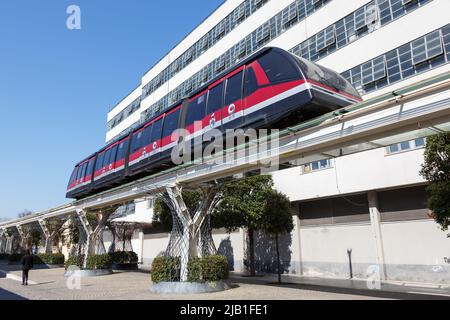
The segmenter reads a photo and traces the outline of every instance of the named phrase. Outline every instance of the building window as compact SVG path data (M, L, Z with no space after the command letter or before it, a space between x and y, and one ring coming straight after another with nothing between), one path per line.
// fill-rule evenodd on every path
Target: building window
M416 139L402 142L390 145L386 148L387 150L387 154L393 154L416 149L422 148L424 147L426 142L426 138L418 138Z
M335 27L331 26L321 32L317 35L316 45L316 49L318 52L323 50L334 44L336 42L336 38Z
M375 91L382 88L402 80L441 66L449 62L450 56L450 23L442 28L390 51L381 56L341 73L348 80L363 94Z
M387 74L386 69L386 64L385 57L381 56L366 63L362 65L362 84L365 85L375 82L382 79L386 78Z
M155 199L153 198L149 199L148 198L147 205L147 209L153 209L155 204Z
M332 163L331 159L324 159L326 160L322 160L309 163L302 166L302 174L305 174L326 169L332 168Z
M417 65L430 60L439 56L444 53L443 46L440 29L436 31L431 33L426 36L412 42L411 45L413 60L413 64Z
M258 44L261 44L265 42L270 38L270 23L267 23L262 26L263 27L258 28L257 32L256 33L256 40Z
M308 227L343 224L364 223L370 223L370 218L367 194L361 194L359 195L349 195L333 198L309 201L299 203L299 216L302 226Z

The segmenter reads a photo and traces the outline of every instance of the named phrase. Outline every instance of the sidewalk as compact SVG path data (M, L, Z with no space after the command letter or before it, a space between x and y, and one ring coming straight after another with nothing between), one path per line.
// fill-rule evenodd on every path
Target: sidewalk
M382 281L378 289L370 289L366 280L326 278L305 277L294 275L282 275L282 286L315 291L366 295L376 297L400 299L446 299L450 300L450 285L401 282L397 281ZM275 274L267 274L262 276L250 277L245 273L236 273L232 272L230 275L230 280L254 284L269 285L278 285L278 276Z

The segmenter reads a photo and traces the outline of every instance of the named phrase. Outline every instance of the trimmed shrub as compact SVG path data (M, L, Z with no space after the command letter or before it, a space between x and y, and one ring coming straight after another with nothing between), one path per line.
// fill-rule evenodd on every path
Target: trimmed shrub
M33 255L34 263L37 264L42 264L57 265L64 264L65 258L64 254L58 253L40 253L34 256Z
M108 254L102 254L100 255L96 255L88 256L87 261L87 269L90 270L110 270L112 265L112 261L110 255Z
M188 263L188 281L191 282L200 282L202 278L202 259L197 257L198 258L191 258Z
M138 257L136 253L132 251L121 251L117 252L109 253L110 257L111 257L112 263L121 264L134 264L138 262Z
M228 263L226 257L221 255L213 255L202 258L193 258L189 260L188 267L188 282L203 282L218 281L226 279L228 276Z
M84 259L84 255L80 255L78 256L74 255L74 256L69 257L65 263L65 267L66 271L69 267L70 266L75 266L80 268L80 270L83 266Z
M178 281L180 280L180 257L167 257L161 256L163 257L158 257L154 259L152 263L151 274L151 278L154 283L162 282L167 281L167 282Z

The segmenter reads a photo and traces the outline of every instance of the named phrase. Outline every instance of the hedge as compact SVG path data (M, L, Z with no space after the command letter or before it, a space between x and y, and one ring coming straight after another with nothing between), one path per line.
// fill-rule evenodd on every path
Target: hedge
M74 256L69 257L65 263L65 268L66 270L70 267L68 266L75 266L81 269L83 266L84 259L84 255L80 255L78 256L74 255Z
M117 252L109 253L110 257L111 257L112 263L121 264L134 264L138 262L138 257L136 253L132 251L121 251Z
M191 258L188 264L188 282L207 282L225 280L228 276L228 263L225 256L217 255L213 255L202 258ZM151 272L151 277L153 282L156 283L165 281L172 282L180 281L180 259L171 257L158 257L153 260Z
M57 265L64 264L65 258L64 254L58 253L40 253L34 256L33 255L34 263L37 264L42 264Z
M99 270L97 269L103 270L107 270L111 269L112 264L112 260L109 254L99 254L101 255L96 255L88 256L87 261L87 268L85 269L92 270Z
M189 260L188 267L188 282L203 282L218 281L226 279L228 276L228 263L226 257L221 255L212 255L207 257L199 258L193 258Z
M161 256L163 257L158 257L153 260L151 270L151 278L154 283L163 282L168 281L166 282L179 281L180 279L180 257L167 257Z

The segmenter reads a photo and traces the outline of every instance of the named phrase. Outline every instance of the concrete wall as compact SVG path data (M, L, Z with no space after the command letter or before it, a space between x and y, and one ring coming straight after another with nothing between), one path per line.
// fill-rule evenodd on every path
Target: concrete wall
M354 278L365 278L366 271L369 266L377 263L374 241L370 224L356 224L354 225L345 225L310 227L304 227L300 229L301 253L302 260L301 261L300 271L306 276L337 277L350 278L350 268L348 250L351 250L352 268Z
M341 194L346 194L406 185L425 183L424 179L419 175L420 167L423 160L423 149L416 149L401 153L391 155L387 155L384 148L376 149L332 159L332 168L327 169L306 174L301 174L301 167L296 167L279 171L273 173L273 177L276 188L287 195L291 201L298 201L326 197Z
M450 267L448 263L448 258L450 255L450 240L447 236L447 232L443 232L433 220L419 220L415 221L382 223L381 228L386 269L388 279L399 280L407 279L419 282L446 283L450 283Z

